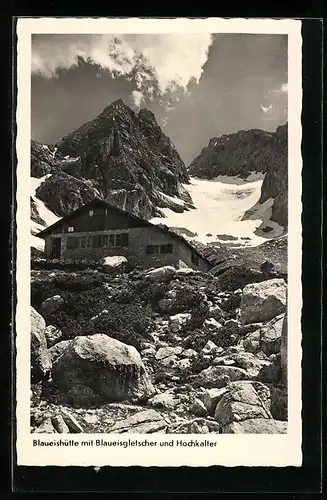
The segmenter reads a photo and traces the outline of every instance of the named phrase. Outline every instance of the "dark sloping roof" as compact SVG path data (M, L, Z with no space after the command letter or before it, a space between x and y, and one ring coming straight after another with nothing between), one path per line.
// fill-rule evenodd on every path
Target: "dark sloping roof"
M182 236L169 229L169 227L165 225L161 224L159 225L151 223L144 219L134 215L111 204L106 201L99 198L95 197L92 201L85 205L84 205L73 212L55 222L55 223L36 234L39 238L44 238L63 223L67 222L80 213L89 208L97 206L107 207L118 213L126 216L138 223L140 227L152 227L162 231L162 232L169 233L173 237L182 241L195 253L201 258L211 265L213 265L208 258L207 258Z

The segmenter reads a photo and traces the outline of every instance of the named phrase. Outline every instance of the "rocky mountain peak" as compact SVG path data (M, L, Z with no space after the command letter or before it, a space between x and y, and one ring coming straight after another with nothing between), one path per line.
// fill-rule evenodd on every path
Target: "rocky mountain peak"
M48 177L38 189L37 195L57 216L63 216L87 202L94 193L103 198L108 199L119 207L147 219L163 215L159 208L170 208L174 210L177 206L170 198L175 197L184 202L186 210L192 206L192 200L181 184L189 182L189 177L184 163L172 142L162 131L153 113L145 108L137 114L119 98L106 107L98 116L67 135L56 144L56 154L63 158L55 172L55 176ZM70 201L72 188L75 194L73 207ZM45 172L50 174L50 168Z
M116 118L120 117L118 116L123 116L128 119L129 117L133 119L133 118L137 117L136 116L132 109L124 103L122 99L121 98L114 101L110 104L104 108L104 110L100 113L99 117L103 118L110 119L114 122Z

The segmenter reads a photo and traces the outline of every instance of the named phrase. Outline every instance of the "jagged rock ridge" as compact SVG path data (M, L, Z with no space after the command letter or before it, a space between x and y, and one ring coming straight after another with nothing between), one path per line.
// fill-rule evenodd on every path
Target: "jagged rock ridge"
M39 187L36 194L56 215L63 216L87 202L96 195L108 200L121 208L148 219L154 216L161 216L160 208L168 207L174 209L174 203L167 197L176 197L184 201L184 210L192 207L192 199L181 183L188 183L189 179L186 167L176 149L169 139L161 130L152 112L146 109L141 109L137 116L120 98L105 108L99 116L63 138L56 146L55 157L61 161L53 160L52 167L43 169L41 174L52 173Z
M287 163L287 137L285 142L280 142L280 136L283 135L283 127L278 128L276 132L272 133L257 129L252 129L247 131L241 130L236 133L210 139L208 146L202 149L201 153L192 161L188 168L188 173L192 176L207 179L212 179L220 175L247 177L253 172L260 172L264 173L268 172L272 164L280 164Z

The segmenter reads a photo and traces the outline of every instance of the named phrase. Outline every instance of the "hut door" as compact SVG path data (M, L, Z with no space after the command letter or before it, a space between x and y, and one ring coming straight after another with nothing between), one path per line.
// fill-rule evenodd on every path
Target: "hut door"
M52 259L60 259L61 249L61 238L59 237L52 239L51 256Z

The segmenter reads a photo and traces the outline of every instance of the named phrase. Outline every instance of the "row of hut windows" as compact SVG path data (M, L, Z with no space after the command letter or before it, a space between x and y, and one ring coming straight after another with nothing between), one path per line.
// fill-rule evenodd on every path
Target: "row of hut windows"
M88 248L97 248L120 247L124 247L128 246L129 242L129 233L117 233L119 234L101 235L90 236L74 237L67 237L67 249Z

